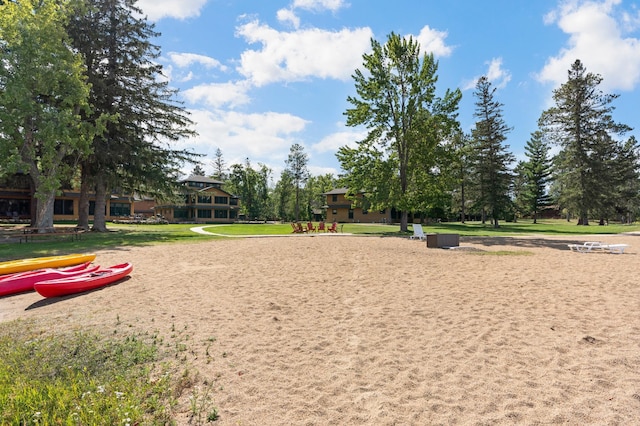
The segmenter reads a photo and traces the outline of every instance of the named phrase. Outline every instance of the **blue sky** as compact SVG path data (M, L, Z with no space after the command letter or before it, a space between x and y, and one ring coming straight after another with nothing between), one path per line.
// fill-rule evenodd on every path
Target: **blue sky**
M475 79L486 74L497 89L496 99L504 104L504 120L512 129L506 142L518 159L524 159L524 145L536 128L540 113L551 105L552 90L567 81L567 69L579 58L589 71L603 76L602 91L621 95L615 102L614 120L640 128L640 3L627 0L446 0L194 0L139 0L137 4L162 35L155 41L163 50L160 60L172 87L180 89L179 97L195 122L199 137L182 141L175 148L186 148L205 155L203 169L210 175L215 151L219 147L228 166L249 158L253 164L263 163L272 169L277 180L293 143L302 144L309 157L308 167L313 175L342 172L334 153L343 145L352 145L364 136L363 130L344 126L347 95L356 95L352 75L356 68L362 68L362 54L369 51L372 37L384 44L390 32L417 38L424 52L432 52L439 62L437 89L441 95L447 89L459 88L464 92L458 116L465 132L473 127ZM640 139L640 132L634 129L632 134Z

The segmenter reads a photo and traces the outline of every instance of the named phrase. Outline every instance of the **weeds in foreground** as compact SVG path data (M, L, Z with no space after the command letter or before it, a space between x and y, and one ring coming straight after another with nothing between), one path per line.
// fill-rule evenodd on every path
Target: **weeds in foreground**
M143 335L113 336L107 338L84 332L57 334L44 333L24 322L15 321L0 325L0 424L175 424L175 409L178 395L191 388L191 401L190 414L195 424L218 420L218 410L212 403L212 386L208 385L202 390L196 386L197 373L186 368L180 377L173 377L176 368L171 357L161 359L158 339Z

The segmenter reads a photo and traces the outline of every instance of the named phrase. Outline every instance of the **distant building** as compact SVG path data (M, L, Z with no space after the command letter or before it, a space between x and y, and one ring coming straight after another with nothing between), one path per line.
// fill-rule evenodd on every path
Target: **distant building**
M374 223L391 223L400 220L399 212L394 209L372 210L367 208L368 203L366 197L363 193L358 193L355 200L346 199L346 196L349 192L347 188L338 188L322 194L326 196L326 220L329 222Z
M182 181L183 186L182 201L174 204L155 204L154 213L163 217L168 221L173 223L180 222L211 223L232 223L237 220L240 205L238 197L226 192L223 188L223 182L207 177L194 175Z
M17 174L0 180L0 220L12 222L27 222L31 220L35 204L28 175ZM79 204L80 192L76 189L64 188L54 200L54 221L77 221L79 217ZM112 194L106 203L106 220L110 221L123 217L134 215L133 203L129 196ZM95 197L91 193L89 203L89 211L91 221L95 211Z

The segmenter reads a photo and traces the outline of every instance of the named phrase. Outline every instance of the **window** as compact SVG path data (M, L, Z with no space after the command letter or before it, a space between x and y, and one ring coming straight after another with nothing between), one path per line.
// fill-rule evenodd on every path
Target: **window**
M338 196L336 195L332 195L332 202L337 202L338 200Z
M348 216L349 219L353 219L354 217L354 211L353 209L349 209Z
M333 215L337 215L337 210L335 209L333 209L332 212Z
M74 215L73 200L60 200L56 199L54 202L54 215Z
M228 211L226 210L215 210L215 218L220 219L227 219L228 217Z
M224 196L216 196L214 200L214 203L217 204L229 204L228 197Z
M131 205L127 203L111 203L110 206L110 213L109 211L110 216L129 216L131 213Z
M211 199L213 198L209 195L198 195L197 199L199 204L211 204Z
M12 217L25 216L30 215L30 204L29 200L0 199L0 216Z
M198 209L197 212L197 217L200 218L210 218L212 217L211 210L207 209Z
M188 210L186 209L174 209L173 216L177 219L188 219Z
M238 199L236 198L231 198L229 204L233 206L237 206L238 204Z

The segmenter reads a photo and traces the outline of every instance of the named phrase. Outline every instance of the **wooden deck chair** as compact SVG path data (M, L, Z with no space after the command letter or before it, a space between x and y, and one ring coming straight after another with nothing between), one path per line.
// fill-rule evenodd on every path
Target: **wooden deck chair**
M318 229L314 226L312 222L309 221L307 224L307 231L310 232L317 232Z
M327 227L327 232L337 233L337 223L335 222L333 222L331 226L328 229Z
M322 221L318 223L317 231L319 232L321 231L326 232L325 223L326 222Z

